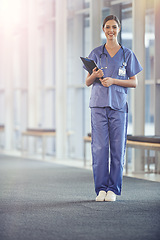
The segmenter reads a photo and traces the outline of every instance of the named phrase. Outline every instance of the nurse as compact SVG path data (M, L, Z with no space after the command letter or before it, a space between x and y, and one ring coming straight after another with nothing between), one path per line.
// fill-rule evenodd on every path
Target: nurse
M91 116L92 138L91 149L92 147L92 162L95 187L95 191L97 195L96 201L116 201L116 195L121 195L124 159L126 144L128 116L127 93L128 88L135 88L137 85L137 75L142 69L142 68L135 55L131 50L119 44L117 38L118 34L120 31L120 23L117 17L113 15L109 15L104 19L103 28L106 38L106 43L103 45L96 48L89 54L89 58L95 61L99 69L94 68L92 74L87 73L86 84L88 86L92 85L91 97L90 100ZM110 166L109 163L109 153L110 155Z

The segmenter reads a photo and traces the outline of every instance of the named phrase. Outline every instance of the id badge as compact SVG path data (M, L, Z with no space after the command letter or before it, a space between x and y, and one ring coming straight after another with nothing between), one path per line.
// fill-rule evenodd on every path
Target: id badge
M123 76L123 78L126 74L126 70L125 67L120 67L119 70L118 74L119 76Z

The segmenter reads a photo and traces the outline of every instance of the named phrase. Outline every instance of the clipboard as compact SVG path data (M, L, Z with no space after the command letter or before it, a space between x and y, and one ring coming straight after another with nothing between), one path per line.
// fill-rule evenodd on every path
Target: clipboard
M92 70L96 67L98 71L98 68L95 62L92 60L88 58L80 57L84 65L89 73L92 74Z

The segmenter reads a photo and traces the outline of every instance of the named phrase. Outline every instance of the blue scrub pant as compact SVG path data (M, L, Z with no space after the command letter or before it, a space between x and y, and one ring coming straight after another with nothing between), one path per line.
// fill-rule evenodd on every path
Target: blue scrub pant
M92 160L93 172L95 187L96 194L98 195L99 191L103 190L107 192L108 190L113 191L117 195L121 195L121 192L123 173L124 158L126 145L127 133L128 115L128 111L124 112L114 110L109 107L100 108L94 107L96 108L91 108L91 115L92 137L92 141L91 145L92 151ZM110 150L110 168L109 165L109 148Z

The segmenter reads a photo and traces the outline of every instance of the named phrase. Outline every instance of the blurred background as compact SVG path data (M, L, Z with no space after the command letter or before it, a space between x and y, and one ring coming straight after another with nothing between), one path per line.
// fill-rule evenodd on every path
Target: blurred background
M120 43L133 50L143 67L143 71L138 75L139 85L137 89L130 89L128 94L129 112L129 123L128 134L137 135L160 135L160 69L159 65L160 57L160 29L159 25L160 21L160 0L62 0L0 0L0 123L1 127L0 138L0 148L2 153L9 153L15 155L21 154L22 150L22 141L23 134L28 128L35 129L47 129L56 131L56 136L52 137L48 137L45 143L46 155L60 159L74 159L74 161L83 161L84 149L84 142L83 137L87 135L91 130L90 125L90 116L89 101L91 88L85 86L85 78L87 73L83 70L80 56L88 56L91 50L105 42L105 36L102 30L102 23L104 18L110 14L114 14L118 16L122 26L119 38ZM35 137L25 137L23 147L31 154L40 154L44 144L40 138L36 139L36 153L35 152ZM89 145L86 152L88 159L92 158Z

